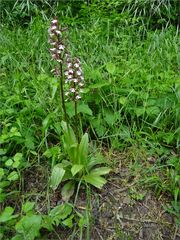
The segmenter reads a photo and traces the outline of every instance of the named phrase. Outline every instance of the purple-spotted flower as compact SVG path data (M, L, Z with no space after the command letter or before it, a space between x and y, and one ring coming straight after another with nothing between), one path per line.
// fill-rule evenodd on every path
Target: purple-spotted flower
M62 35L63 29L59 26L57 18L56 17L51 21L51 25L49 29L48 28L49 36L49 42L52 47L49 50L51 54L53 60L54 60L60 63L63 59L63 54L65 50L65 45L63 43Z
M84 81L84 79L81 67L81 63L79 59L80 58L75 58L72 60L70 59L69 54L66 54L66 69L64 73L66 77L65 83L67 83L69 88L65 94L67 96L73 100L76 101L80 99L81 99L81 97L80 93L84 92L83 91Z
M82 72L80 59L76 57L76 58L72 59L64 44L63 37L63 31L66 29L62 29L60 25L58 24L58 20L56 17L51 21L51 25L48 31L49 35L49 42L51 46L49 50L52 58L56 63L60 63L61 65L62 66L56 64L55 68L50 71L56 76L60 76L62 78L61 81L67 85L65 86L62 87L62 95L64 95L70 99L74 101L81 99L81 95L79 94L83 92L84 80L83 74ZM63 91L64 87L67 90L64 94Z

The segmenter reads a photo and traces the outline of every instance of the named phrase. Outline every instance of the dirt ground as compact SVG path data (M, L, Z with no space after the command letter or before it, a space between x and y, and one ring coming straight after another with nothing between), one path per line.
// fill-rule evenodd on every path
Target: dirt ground
M164 207L169 200L162 196L158 199L153 190L139 185L137 179L131 175L128 168L124 166L119 166L115 172L111 173L108 179L108 182L101 191L93 190L91 192L91 240L180 240L180 231L175 225L173 217L165 211ZM45 190L47 187L43 182L47 181L48 173L37 173L36 177L34 171L32 171L25 176L28 180L27 182L25 179L24 192L34 192L34 198L32 194L29 200L34 200L38 203L38 207L37 211L41 213L46 213L47 200L45 197L46 193ZM45 233L42 239L46 240L47 239L57 240L61 239L66 240L79 239L78 234L72 238L72 231L64 229L58 227L56 230L56 235L47 233ZM80 211L86 207L86 201L84 192L82 190L79 195L76 208ZM56 193L50 196L50 206L54 207L61 202L61 197L58 190ZM86 240L85 234L82 240Z

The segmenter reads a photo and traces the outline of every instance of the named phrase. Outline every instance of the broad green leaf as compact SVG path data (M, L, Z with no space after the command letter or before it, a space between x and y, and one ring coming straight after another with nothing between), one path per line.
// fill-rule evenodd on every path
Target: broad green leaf
M65 104L67 113L70 118L71 118L75 115L74 104L73 102L68 102Z
M10 130L10 135L8 136L13 137L20 137L21 135L21 134L16 127L12 127Z
M20 164L20 162L18 160L13 163L13 168L18 168Z
M17 217L19 215L13 215L14 209L11 207L6 207L2 213L1 212L0 219L0 223L3 223L8 221Z
M94 156L89 159L88 160L88 170L90 170L95 166L99 164L106 163L107 161L104 156L100 153L99 154L97 151L96 156Z
M26 213L30 211L34 208L35 202L28 202L30 201L26 202L27 203L23 204L22 209L24 213Z
M77 173L83 169L84 165L80 164L74 164L71 169L71 172L74 177Z
M72 206L69 204L66 203L61 205L55 207L55 208L50 211L49 215L54 223L58 226L61 222L63 220L69 216L71 214L72 210Z
M16 171L12 171L8 176L7 179L10 181L14 181L18 180L19 176L17 172Z
M65 144L71 146L77 143L76 137L73 130L70 126L68 126L66 122L62 121L61 124L63 130L64 136Z
M53 100L57 91L59 84L59 82L57 78L52 78L50 82L51 84L51 100Z
M87 104L80 104L79 106L78 104L77 111L79 113L84 113L91 116L93 115L92 111Z
M2 168L0 168L0 180L4 175L4 169Z
M91 123L95 129L96 132L99 137L101 137L106 133L107 129L104 125L104 121L102 120L101 115L99 115L97 120L97 118L92 119Z
M41 227L41 225L42 217L39 215L32 215L30 216L26 216L22 217L20 221L16 224L15 228L18 233L21 234L22 234L22 239L34 240L35 238L39 236L39 231ZM25 239L24 237L25 235Z
M0 188L4 188L9 186L11 184L10 181L0 181Z
M43 121L42 124L44 132L46 130L47 130L51 123L53 116L54 118L54 113L49 113Z
M79 163L85 165L87 164L88 150L89 144L88 146L89 138L88 140L88 135L86 132L83 136L79 145L79 153L78 151L79 155L78 153L79 157Z
M60 147L59 146L55 146L53 147L52 147L46 150L46 151L42 154L48 158L50 158L54 156L58 156L56 155L60 154Z
M72 165L70 161L66 160L62 160L61 165L62 163L63 168L66 168L71 166Z
M8 159L5 163L5 166L8 167L12 166L13 162L13 160L12 159Z
M1 192L0 195L0 203L3 203L5 201L7 194L3 192Z
M112 63L110 62L106 64L106 68L107 70L110 74L114 74L116 69L116 66Z
M142 116L145 112L145 108L143 107L136 107L135 109L134 107L135 114L136 112L137 117Z
M158 115L161 111L159 107L155 106L150 106L152 107L147 107L146 110L147 115L151 116L156 115Z
M70 217L62 221L62 224L70 228L74 227L73 226L73 221L74 215L71 215Z
M91 173L89 174L85 176L84 175L84 180L88 183L89 183L94 186L100 189L103 187L103 186L107 181L102 177L96 174L91 174Z
M0 148L0 156L5 155L7 151L7 149L4 149Z
M68 168L67 166L66 171L65 173L62 181L64 182L69 180L73 178L72 174L69 167Z
M16 153L14 157L14 161L21 161L23 157L23 154L21 153Z
M64 201L68 201L73 194L74 193L75 183L72 181L70 181L64 185L61 191L62 198Z
M57 189L57 188L61 182L65 173L65 170L63 169L61 164L56 164L58 165L55 165L52 171L51 178L50 180L51 186L54 190Z
M101 167L94 169L89 173L91 174L104 175L109 173L112 169L108 167Z
M42 219L41 227L44 228L45 228L49 231L53 231L53 225L52 218L50 216L46 215L44 215Z
M127 126L123 125L122 124L121 129L120 134L119 134L122 139L126 141L131 138L131 134L129 128Z
M28 148L30 150L34 150L35 148L35 138L29 134L28 133L25 137L25 142L24 143L27 149Z
M12 239L11 237L11 240L22 240L22 235L20 234L15 235Z
M119 103L123 105L125 105L127 102L127 98L123 96L119 98Z
M78 226L81 228L83 228L83 226L87 226L88 222L88 220L86 216L82 216L81 214L80 219L78 223Z
M117 114L116 116L115 112L106 111L105 114L104 119L107 123L107 124L112 126L116 121L117 119Z
M63 121L62 120L61 125L63 129L64 137L63 135L64 139L64 147L69 157L71 162L73 163L77 163L77 156L78 158L77 153L78 153L77 150L78 145L75 134L73 130L70 126L68 126L66 122Z

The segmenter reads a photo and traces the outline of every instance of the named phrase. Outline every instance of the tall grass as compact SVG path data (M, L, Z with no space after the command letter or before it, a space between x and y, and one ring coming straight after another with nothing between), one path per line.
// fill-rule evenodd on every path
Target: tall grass
M84 115L84 123L90 123L94 134L103 139L108 138L114 142L116 147L123 145L123 143L136 138L152 139L165 144L179 147L179 114L178 110L179 102L178 93L179 89L178 70L179 63L178 54L178 37L174 28L169 28L165 30L157 30L154 32L149 31L145 39L141 41L141 33L134 27L120 29L114 26L110 20L105 21L100 19L90 19L90 24L88 25L69 27L69 34L72 40L72 46L73 52L80 56L83 60L83 66L86 76L87 88L86 90L92 94L85 94L85 100L93 112L93 116ZM8 104L14 106L21 103L21 111L25 108L28 101L31 106L29 110L32 114L32 106L36 112L39 105L41 109L40 113L36 113L32 118L41 117L41 121L54 109L53 119L56 114L55 108L57 99L55 97L50 107L48 101L53 90L55 91L56 80L49 75L51 62L48 55L47 36L46 31L48 22L36 19L25 29L20 28L15 30L9 30L6 26L2 29L0 38L2 43L0 51L1 55L2 81L5 89L9 88L6 94L9 94Z

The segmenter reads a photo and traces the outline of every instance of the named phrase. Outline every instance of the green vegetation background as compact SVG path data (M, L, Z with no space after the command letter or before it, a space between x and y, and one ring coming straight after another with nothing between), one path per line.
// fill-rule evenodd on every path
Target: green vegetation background
M0 76L1 80L0 87L0 153L1 157L0 166L0 175L5 183L0 185L1 193L1 202L5 202L9 198L7 189L8 183L17 181L23 170L36 163L41 164L44 160L43 153L52 146L58 145L61 134L60 119L59 91L58 80L53 77L50 72L52 64L48 50L48 36L47 32L52 16L57 15L61 24L68 27L69 43L73 55L77 55L81 58L85 77L86 87L83 99L79 106L79 111L82 117L81 122L84 130L88 129L92 140L107 148L122 150L132 147L139 151L145 151L148 157L153 155L157 159L156 168L146 170L150 177L146 179L147 183L155 187L159 192L163 191L170 195L175 204L175 214L177 214L177 203L179 198L180 172L179 156L180 138L180 81L179 74L180 66L179 43L179 15L180 6L179 1L130 0L80 1L34 1L30 0L14 1L1 0L0 5L1 12L0 51ZM17 153L23 155L24 161L19 167L9 168L6 163L8 159L17 157ZM67 103L69 117L73 118L72 105ZM162 178L158 171L165 173Z

